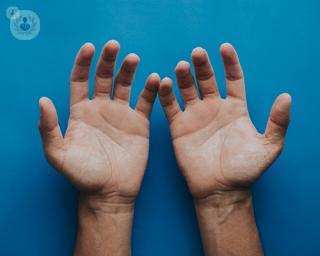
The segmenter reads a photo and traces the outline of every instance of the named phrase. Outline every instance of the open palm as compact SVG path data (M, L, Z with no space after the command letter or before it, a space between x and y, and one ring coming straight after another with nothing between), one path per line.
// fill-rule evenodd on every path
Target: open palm
M243 73L236 52L230 44L223 44L220 49L225 69L227 92L227 99L221 99L213 71L205 49L197 48L192 52L192 59L195 73L202 99L199 98L194 79L190 71L190 65L183 61L178 64L175 71L177 82L185 108L183 113L180 108L172 91L172 81L167 78L163 79L159 91L160 100L169 122L176 158L181 171L187 182L192 195L196 198L204 198L224 191L249 189L278 157L282 151L286 130L289 123L289 114L291 98L288 94L283 94L278 97L271 111L266 131L264 135L259 134L250 120L247 108Z
M39 125L46 157L49 163L62 174L76 187L83 193L105 195L109 197L122 197L130 200L136 198L147 164L149 145L149 119L160 82L160 77L156 74L150 75L134 110L129 105L131 85L140 58L134 54L129 54L125 59L115 79L113 101L111 97L114 68L120 45L115 41L109 41L105 46L101 54L96 70L93 100L88 100L88 80L90 66L94 52L94 47L90 44L85 44L78 53L71 76L70 87L70 114L68 128L63 139L58 123L56 111L51 101L45 97L40 100L41 115Z

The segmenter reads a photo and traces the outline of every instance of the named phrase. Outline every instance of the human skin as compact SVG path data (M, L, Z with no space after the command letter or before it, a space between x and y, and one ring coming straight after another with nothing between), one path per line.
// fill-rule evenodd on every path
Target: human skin
M185 109L182 111L172 91L172 81L168 78L163 79L159 88L159 98L169 123L174 150L178 165L187 183L194 200L205 256L220 255L263 255L260 239L255 222L250 188L255 183L280 155L284 145L286 131L290 120L290 111L291 97L287 94L282 94L277 98L272 107L266 129L264 134L259 134L250 119L247 107L243 72L236 52L232 45L225 43L220 48L225 71L227 96L225 100L221 98L210 61L207 52L201 48L195 48L191 55L196 79L201 97L199 97L194 78L190 71L190 64L184 61L179 62L175 70L176 79Z
M58 124L57 114L53 103L47 98L41 98L39 103L41 112L39 126L45 155L49 164L59 172L77 188L80 192L78 214L78 232L74 255L131 255L131 238L134 203L143 177L146 169L149 147L149 120L160 83L160 77L154 73L150 75L134 109L129 106L131 86L139 60L138 56L130 53L124 60L114 80L113 100L111 97L115 64L120 46L118 42L111 40L104 46L97 65L95 75L93 99L89 100L88 95L89 89L88 82L90 65L95 51L94 46L88 43L81 48L76 58L70 80L70 114L67 131L63 137Z

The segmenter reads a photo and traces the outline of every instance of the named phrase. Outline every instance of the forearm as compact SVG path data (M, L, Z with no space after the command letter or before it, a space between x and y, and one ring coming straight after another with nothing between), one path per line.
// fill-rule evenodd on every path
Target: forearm
M127 204L119 203L109 203L100 202L100 200L89 200L81 195L79 199L78 218L78 231L76 244L74 254L75 256L82 255L88 255L92 256L101 255L126 256L131 255L131 241L132 225L134 209L134 203Z
M206 200L195 200L197 216L203 244L204 250L206 256L235 255L239 256L243 255L248 256L252 255L256 256L263 255L263 253L259 236L255 221L252 203L252 198L250 192L240 196L243 197L235 201L229 198L220 200L220 195L215 196L212 198L206 198ZM217 204L216 200L220 201Z

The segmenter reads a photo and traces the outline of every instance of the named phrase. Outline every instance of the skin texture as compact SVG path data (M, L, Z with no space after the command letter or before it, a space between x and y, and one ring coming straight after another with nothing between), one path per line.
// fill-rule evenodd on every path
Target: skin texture
M190 71L190 64L184 61L179 62L175 70L176 79L185 109L183 113L172 91L172 82L168 77L162 80L159 90L159 98L169 123L176 158L180 169L194 198L202 238L206 255L262 255L262 250L254 219L250 188L276 160L283 149L286 131L290 120L290 111L291 97L287 94L280 95L276 100L271 110L265 134L259 134L250 119L247 107L243 74L238 57L232 45L226 43L219 47L225 70L227 96L225 100L221 98L210 61L205 50L201 48L195 48L191 55L196 79L200 94L201 100L198 94L194 78Z
M115 78L113 93L113 99L111 99L115 65L120 46L118 42L111 40L103 48L96 68L93 99L89 100L88 95L89 89L88 82L90 65L95 51L94 46L88 43L81 48L76 58L70 80L70 114L67 131L63 137L58 124L57 114L52 102L47 98L40 98L40 109L41 113L39 125L45 155L49 163L53 167L69 180L74 186L80 190L79 211L79 227L75 255L130 255L130 243L134 201L138 193L147 163L149 147L149 120L160 82L159 76L155 73L150 75L134 110L129 105L131 86L139 60L138 56L130 53L124 60Z

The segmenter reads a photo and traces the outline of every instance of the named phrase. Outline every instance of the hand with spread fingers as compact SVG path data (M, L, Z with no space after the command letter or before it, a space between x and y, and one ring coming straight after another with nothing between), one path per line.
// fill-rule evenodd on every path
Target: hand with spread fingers
M115 65L120 46L117 41L111 40L104 46L96 68L93 99L88 99L89 86L88 82L90 65L95 51L93 44L85 44L80 50L75 61L70 80L70 116L67 130L64 139L59 128L56 111L51 101L47 98L40 98L40 108L41 114L39 124L45 155L50 164L80 190L78 238L74 255L100 255L99 252L104 251L109 255L128 255L130 251L130 244L134 202L139 190L142 179L147 165L149 146L149 120L160 82L158 74L150 74L134 110L129 105L131 86L139 60L138 56L130 53L124 60L114 80L113 100L111 97Z
M159 98L169 123L176 158L180 169L194 198L201 234L206 255L263 255L259 238L254 219L250 188L276 160L283 149L286 131L290 120L290 111L291 97L287 94L280 95L276 100L271 111L265 134L259 134L250 120L246 102L245 87L243 73L235 50L230 44L224 43L220 49L225 71L227 96L225 100L221 98L210 61L205 50L201 48L194 49L191 56L195 75L201 97L199 98L195 81L188 62L180 61L175 69L176 79L185 109L182 111L172 91L172 82L168 77L162 80L159 90Z

